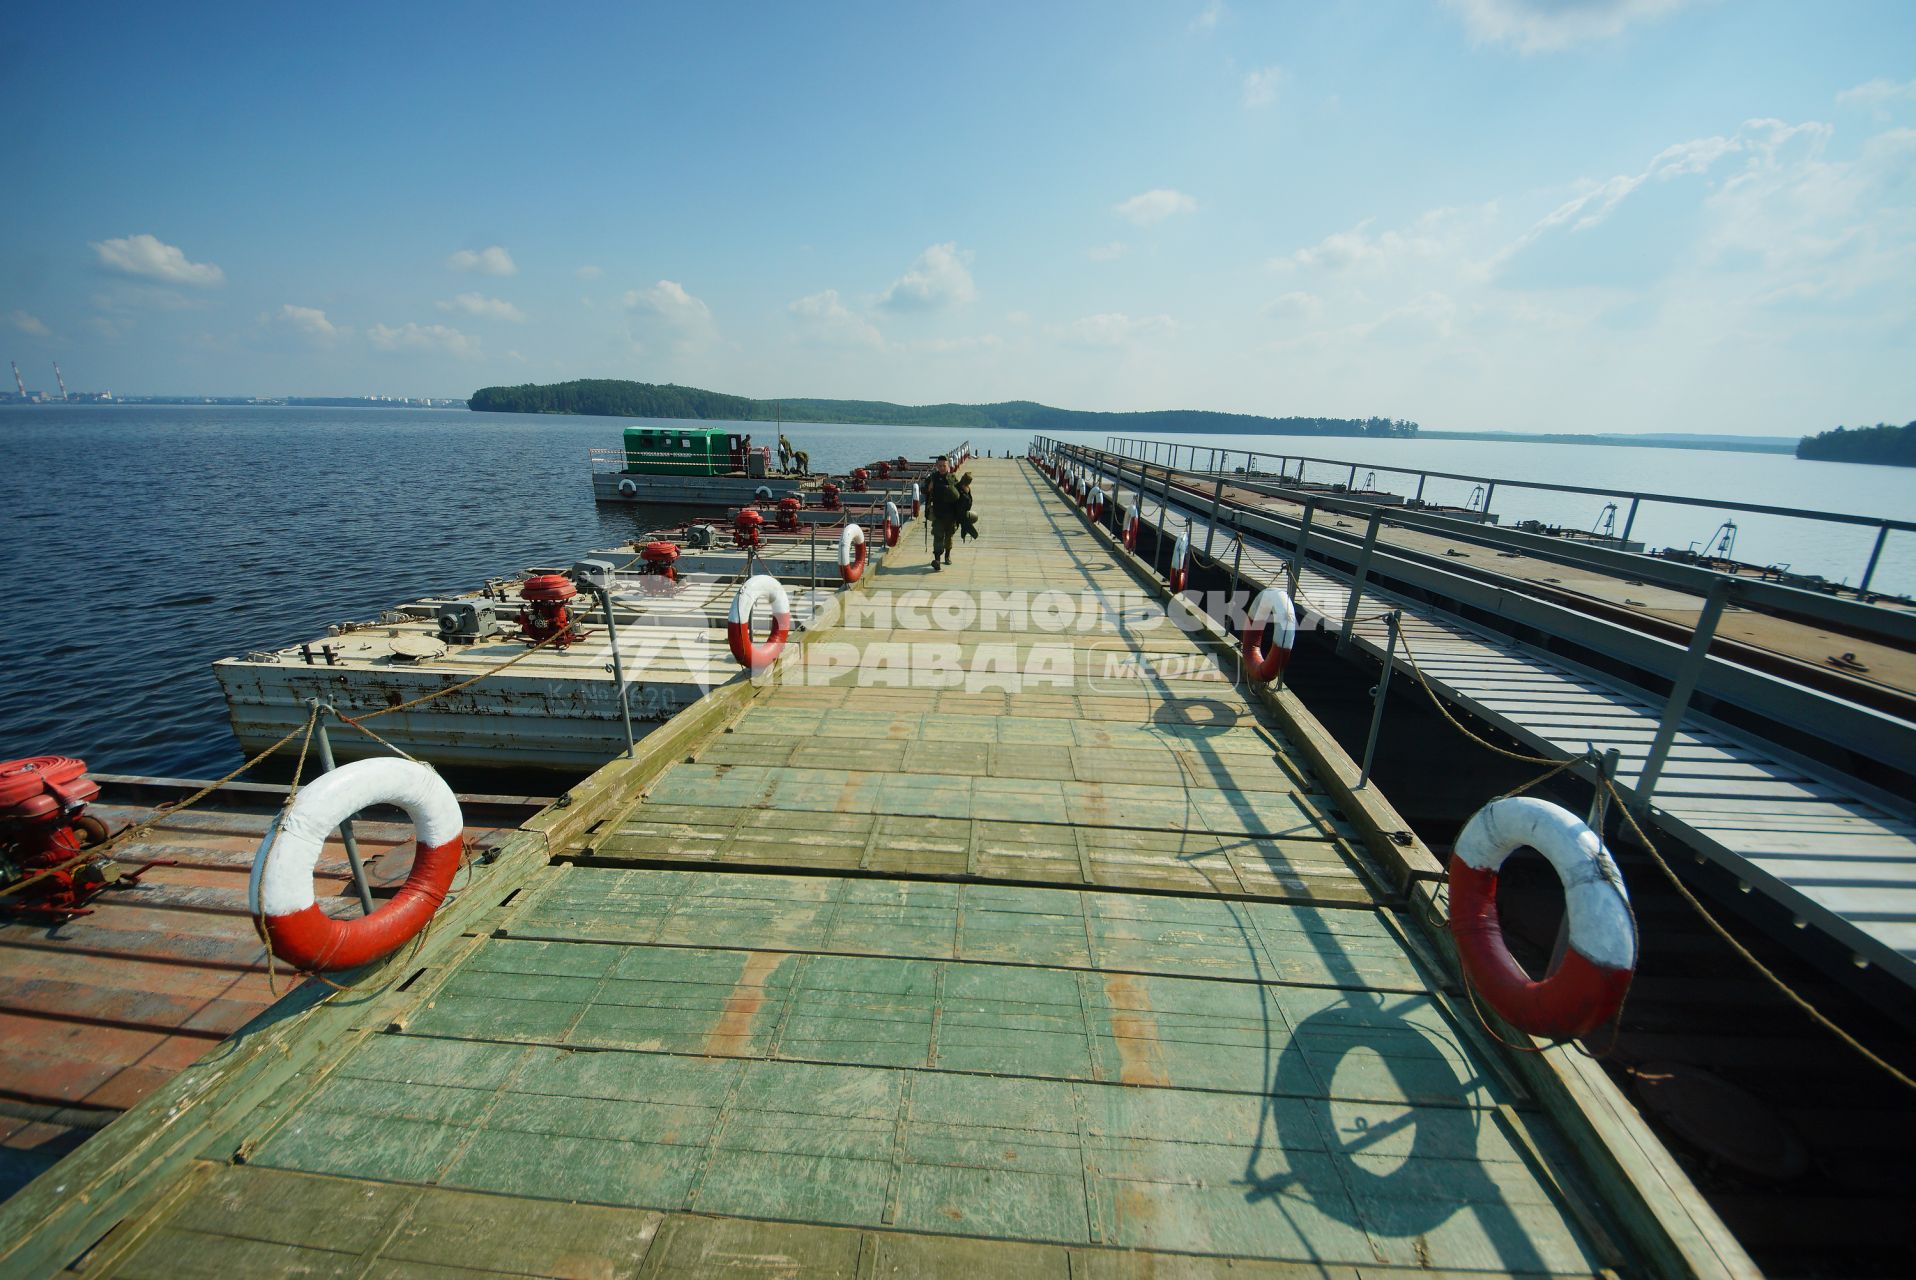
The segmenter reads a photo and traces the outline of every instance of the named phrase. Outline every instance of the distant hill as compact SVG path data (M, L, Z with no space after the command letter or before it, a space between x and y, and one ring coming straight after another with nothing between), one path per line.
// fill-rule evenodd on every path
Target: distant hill
M1383 418L1270 417L1196 410L1165 410L1118 413L1065 410L1031 402L910 406L875 401L810 399L756 400L692 388L618 380L584 380L555 384L481 388L468 399L473 411L600 415L625 417L860 424L929 426L955 429L1000 428L1035 431L1103 431L1115 433L1204 432L1214 434L1272 434L1389 437L1414 437L1420 428L1412 421Z
M1849 429L1843 426L1800 440L1796 447L1796 456L1800 459L1916 466L1916 420L1901 426L1887 424Z

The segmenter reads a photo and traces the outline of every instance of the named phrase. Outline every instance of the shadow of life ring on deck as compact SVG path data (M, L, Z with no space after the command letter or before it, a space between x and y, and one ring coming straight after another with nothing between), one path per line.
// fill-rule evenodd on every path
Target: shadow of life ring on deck
M1309 1117L1313 1132L1277 1133L1277 1148L1298 1156L1287 1173L1259 1179L1247 1169L1247 1202L1276 1196L1291 1184L1302 1187L1318 1210L1374 1233L1378 1224L1364 1213L1366 1205L1386 1201L1393 1207L1390 1236L1416 1236L1440 1226L1468 1203L1497 1198L1497 1189L1484 1178L1472 1197L1432 1195L1428 1177L1438 1161L1461 1166L1477 1148L1481 1110L1468 1105L1469 1086L1455 1075L1448 1060L1436 1051L1415 1055L1419 1076L1408 1079L1401 1070L1409 1037L1431 1044L1424 1030L1372 1008L1370 1018L1358 1019L1366 1010L1349 1003L1321 1009L1291 1028L1290 1042L1280 1052L1271 1090L1274 1101L1299 1100L1309 1104L1295 1110ZM1322 1095L1335 1092L1336 1068L1353 1049L1367 1049L1383 1061L1402 1094L1411 1101L1326 1100ZM1374 1125L1360 1122L1350 1142L1336 1126L1335 1107L1399 1108L1409 1113L1402 1119ZM1377 1173L1356 1158L1395 1137L1407 1123L1412 1131L1409 1147L1389 1173ZM1337 1045L1313 1062L1300 1045L1313 1040ZM1377 1155L1387 1158L1401 1150L1401 1144ZM1273 1107L1273 1127L1285 1108Z
M1153 709L1150 722L1154 726L1165 726L1194 729L1206 734L1222 733L1237 727L1243 718L1238 709L1214 698L1196 697L1164 701ZM1203 719L1194 717L1192 713L1200 709L1206 713Z
M351 969L384 958L421 932L443 901L462 859L464 822L456 796L439 774L420 762L382 756L351 762L302 787L289 809L273 821L257 851L249 884L248 905L275 957L307 973ZM329 835L354 813L380 803L403 808L415 827L416 850L407 879L393 897L368 915L350 920L328 917L316 903L313 882L319 855Z

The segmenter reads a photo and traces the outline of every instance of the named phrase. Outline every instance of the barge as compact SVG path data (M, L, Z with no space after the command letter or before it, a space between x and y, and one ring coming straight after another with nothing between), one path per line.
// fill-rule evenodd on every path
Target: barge
M908 500L914 485L921 485L934 465L931 459L913 460L903 456L874 460L838 475L813 470L807 453L793 450L781 433L776 456L772 447L753 443L752 435L727 429L655 424L626 427L621 447L588 450L594 500L601 503L654 505L681 509L728 509L795 498L809 508L837 509L840 494L849 502L864 494L892 500ZM969 443L961 443L946 453L961 462L971 456Z
M442 766L489 770L540 769L582 775L723 684L743 678L727 637L731 610L746 577L770 574L787 588L791 626L801 633L830 619L837 592L857 566L881 561L887 553L886 511L870 530L836 512L837 522L780 528L747 507L726 533L700 524L661 530L623 547L591 553L567 569L534 567L466 593L403 603L372 621L337 624L324 637L220 660L212 667L225 696L233 732L243 751L254 753L300 727L316 705L346 724L369 720L375 733L339 733L336 750L348 760L395 749ZM893 539L913 518L891 503ZM770 603L760 603L750 623L769 626ZM588 586L595 574L604 577L603 593Z

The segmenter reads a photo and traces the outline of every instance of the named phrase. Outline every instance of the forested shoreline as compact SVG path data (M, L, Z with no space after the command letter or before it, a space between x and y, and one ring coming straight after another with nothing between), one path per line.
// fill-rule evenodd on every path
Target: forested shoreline
M1114 433L1192 432L1387 437L1411 437L1419 431L1415 421L1384 418L1275 417L1196 410L1120 412L1075 411L1029 402L909 406L876 401L811 399L757 400L677 385L603 379L481 388L468 399L473 411L597 415L625 417L922 426L959 429L996 428L1036 431L1106 431Z
M1916 420L1901 426L1880 423L1872 427L1847 428L1843 426L1812 436L1806 436L1797 444L1795 456L1800 459L1880 464L1885 465L1916 466Z

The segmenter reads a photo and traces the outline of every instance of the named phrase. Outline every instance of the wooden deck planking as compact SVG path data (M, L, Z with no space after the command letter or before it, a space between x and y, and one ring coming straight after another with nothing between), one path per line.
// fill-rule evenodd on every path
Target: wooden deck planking
M1136 688L1104 690L1083 679L1027 692L781 683L606 819L552 849L561 859L501 906L401 1015L324 1070L287 1083L248 1129L245 1165L202 1161L191 1183L88 1274L151 1275L307 1268L312 1274L434 1274L425 1267L483 1268L513 1274L696 1274L770 1265L780 1274L1110 1276L1309 1270L1320 1277L1459 1272L1587 1274L1621 1260L1589 1231L1582 1173L1485 1041L1433 992L1392 911L1372 896L1345 823L1307 766L1226 681L1131 679ZM985 542L933 579L911 534L878 578L970 592L1115 579L1110 554L1023 466L980 465ZM821 638L859 643L855 623ZM1183 636L1166 653L1201 656ZM1065 641L1081 657L1097 635Z

